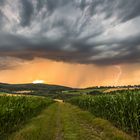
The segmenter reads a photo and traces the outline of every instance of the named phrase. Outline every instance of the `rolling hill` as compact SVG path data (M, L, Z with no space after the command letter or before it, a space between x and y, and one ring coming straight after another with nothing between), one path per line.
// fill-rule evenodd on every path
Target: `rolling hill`
M72 90L72 88L64 86L57 85L45 84L34 84L30 83L26 84L14 84L0 83L0 91L2 92L13 93L25 91L29 91L33 93L33 92L37 92L39 93L43 92L45 93L56 92L68 90Z

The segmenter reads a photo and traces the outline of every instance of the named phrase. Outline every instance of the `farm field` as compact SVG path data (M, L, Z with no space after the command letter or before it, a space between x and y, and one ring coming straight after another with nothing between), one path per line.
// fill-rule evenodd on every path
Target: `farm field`
M21 129L10 136L9 140L133 140L133 138L132 138L123 132L119 130L112 125L108 121L94 117L91 113L82 110L77 107L67 103L63 103L59 102L51 105L47 108L38 116L34 118L27 124Z
M139 139L140 129L140 91L120 91L122 92L116 91L118 92L113 93L113 95L109 94L104 95L104 94L96 96L82 96L74 97L69 100L69 102L75 105L77 105L81 108L89 111L95 115L96 117L100 117L106 119L110 121L115 125L125 131L134 135Z
M58 95L56 99L53 99L46 97L26 95L22 96L13 96L8 94L6 95L0 96L0 139L5 140L139 140L140 120L140 115L139 117L140 109L140 90L128 91L115 91L108 94L96 94L96 89L93 95L82 94L81 95L81 91L76 91L71 93L70 91L61 93L63 96ZM73 96L69 96L70 93ZM82 93L84 93L83 89Z
M12 96L2 95L4 96L0 96L0 139L4 139L4 137L8 135L14 131L15 131L22 126L22 124L26 123L29 119L35 116L44 108L52 102L52 100L50 99L45 98L41 97L21 96Z

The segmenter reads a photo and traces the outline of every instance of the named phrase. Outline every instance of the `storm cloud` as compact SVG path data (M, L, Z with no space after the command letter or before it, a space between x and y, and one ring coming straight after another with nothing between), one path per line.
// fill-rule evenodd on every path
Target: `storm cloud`
M5 67L3 59L6 58L12 58L16 59L31 60L37 57L49 59L57 61L62 61L72 63L88 64L105 65L114 65L126 63L140 63L140 27L139 29L140 21L140 1L138 0L133 1L131 0L85 0L15 0L14 2L11 0L1 0L0 3L0 56L2 59L0 59L0 69L5 69L9 67Z

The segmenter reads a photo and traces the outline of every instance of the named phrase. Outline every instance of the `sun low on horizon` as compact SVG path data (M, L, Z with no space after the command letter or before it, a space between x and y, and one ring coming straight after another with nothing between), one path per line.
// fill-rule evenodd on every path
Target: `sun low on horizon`
M35 84L44 84L46 82L43 80L36 80L31 83Z
M5 83L41 83L54 84L75 87L103 86L134 85L140 84L140 27L139 29L140 21L140 12L139 8L140 2L139 0L131 1L133 0L112 0L114 1L102 0L97 2L97 0L39 0L14 0L14 4L12 0L2 0L0 3L0 82Z

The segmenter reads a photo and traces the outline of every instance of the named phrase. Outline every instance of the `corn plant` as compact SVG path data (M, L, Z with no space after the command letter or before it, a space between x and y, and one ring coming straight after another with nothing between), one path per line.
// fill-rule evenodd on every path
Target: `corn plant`
M104 95L88 96L88 95L71 98L69 101L70 102L73 104L77 105L82 108L88 110L96 116L99 117L106 119L110 121L120 128L127 132L131 132L133 134L137 135L137 137L139 137L140 131L140 91L121 91L121 93L117 92L115 92L117 93L112 95L108 94Z
M2 136L6 134L10 133L14 131L18 128L29 119L34 116L38 114L41 110L52 102L51 100L46 98L40 97L34 97L28 96L30 97L22 96L0 96L0 136Z

